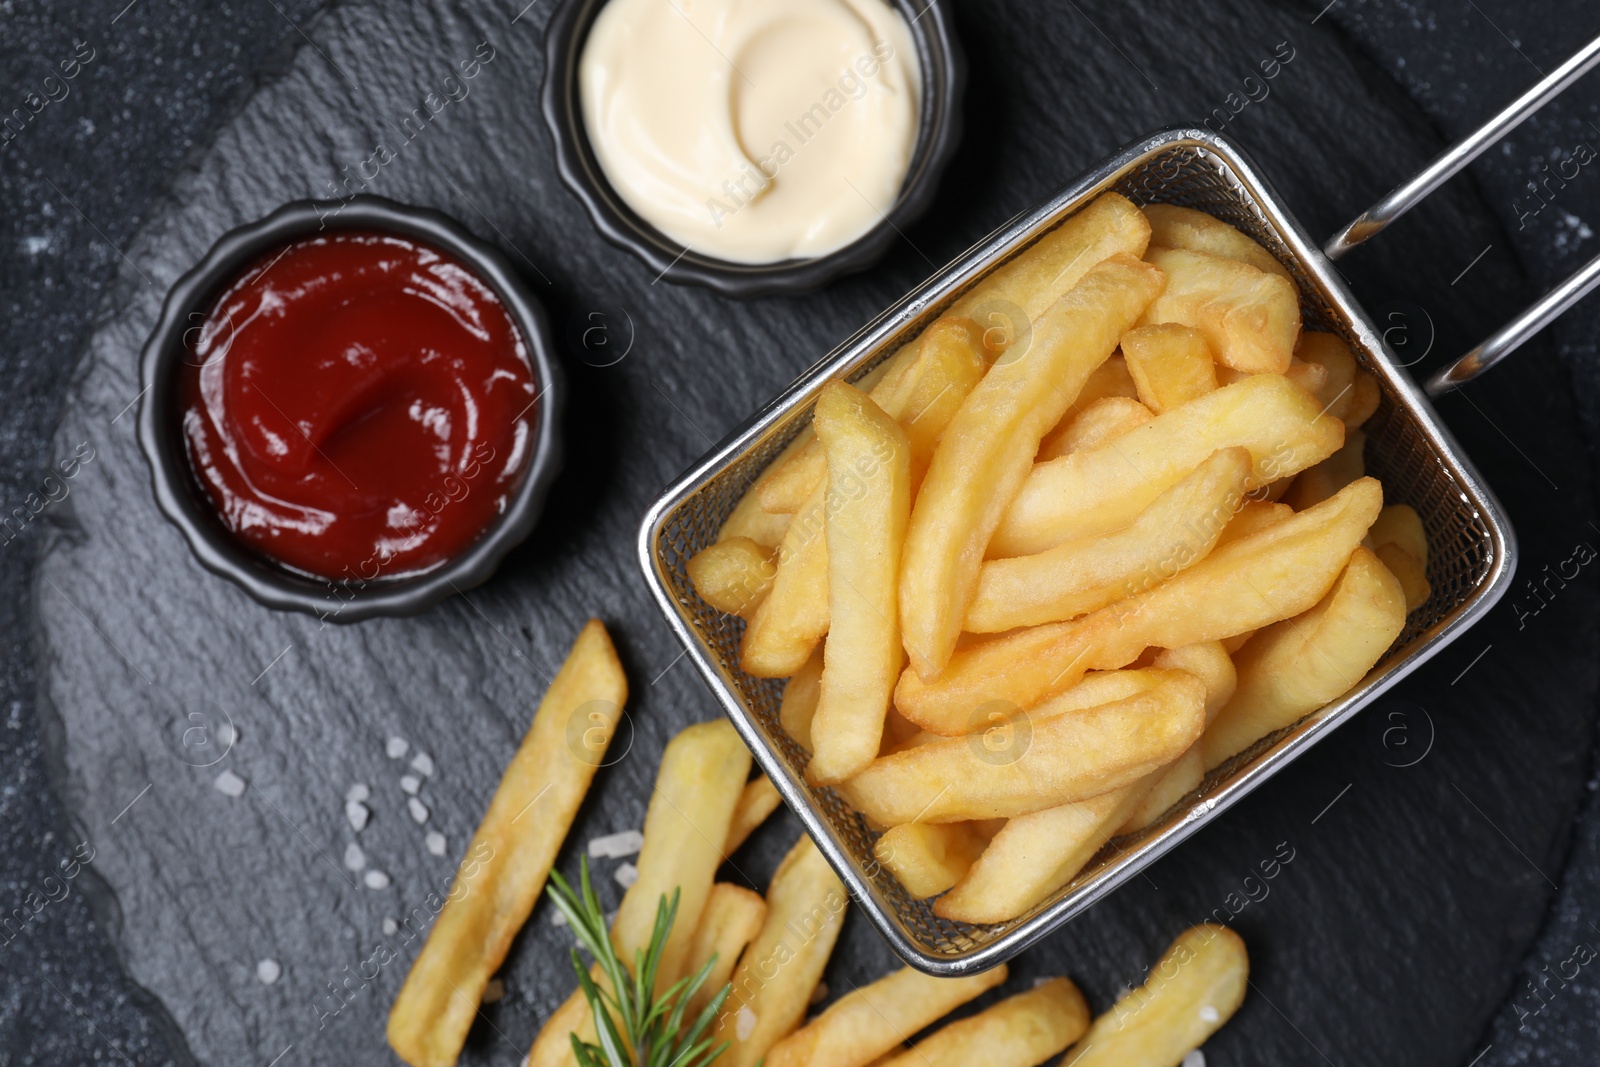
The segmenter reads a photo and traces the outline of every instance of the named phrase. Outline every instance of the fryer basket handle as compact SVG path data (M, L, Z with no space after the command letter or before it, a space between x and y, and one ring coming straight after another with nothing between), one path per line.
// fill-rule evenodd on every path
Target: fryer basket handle
M1323 252L1334 261L1382 231L1590 70L1600 63L1600 36L1596 38L1477 129L1453 145L1328 240ZM1426 381L1425 390L1432 397L1456 388L1494 366L1600 284L1599 256L1462 357Z

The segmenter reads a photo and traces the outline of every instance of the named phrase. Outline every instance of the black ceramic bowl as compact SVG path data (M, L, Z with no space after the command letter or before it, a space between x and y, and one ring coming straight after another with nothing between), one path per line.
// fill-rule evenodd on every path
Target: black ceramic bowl
M143 398L139 419L139 442L151 466L155 497L164 515L181 530L201 565L243 587L253 598L270 607L313 613L328 621L354 622L377 616L414 614L487 579L508 551L527 537L540 515L549 485L560 465L559 404L563 387L543 309L503 254L442 213L364 195L345 201L295 201L257 222L229 232L169 292L159 320L142 353ZM320 233L352 230L386 232L415 238L456 256L496 292L522 336L539 392L534 407L534 439L528 466L502 514L463 553L424 573L346 583L315 577L287 568L236 540L220 521L194 476L181 433L175 376L187 351L185 334L206 317L217 294L261 256L292 241Z
M727 262L689 251L636 214L611 186L592 150L584 124L578 81L579 63L588 32L606 0L565 0L554 14L546 30L547 64L541 106L553 137L559 171L566 185L583 202L600 233L613 244L631 251L667 280L704 286L726 296L745 298L774 294L794 294L817 289L840 275L865 269L878 260L907 227L930 207L939 179L958 146L962 130L961 103L966 81L966 62L945 4L920 0L887 0L907 20L918 55L922 81L921 109L916 146L897 201L880 223L850 245L818 258L752 265Z

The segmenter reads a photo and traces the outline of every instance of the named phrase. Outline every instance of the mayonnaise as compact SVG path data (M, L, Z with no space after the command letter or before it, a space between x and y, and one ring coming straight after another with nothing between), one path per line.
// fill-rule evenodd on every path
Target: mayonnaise
M821 256L849 244L876 225L895 203L911 159L918 131L920 74L909 26L884 0L610 0L595 20L584 47L579 71L582 108L590 142L606 176L625 202L647 222L698 253L732 262L759 263Z

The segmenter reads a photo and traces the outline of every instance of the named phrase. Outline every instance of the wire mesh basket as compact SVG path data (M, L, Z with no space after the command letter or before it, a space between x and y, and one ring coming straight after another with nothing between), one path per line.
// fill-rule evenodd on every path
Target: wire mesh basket
M1439 651L1491 608L1511 584L1516 544L1505 514L1338 276L1245 157L1221 138L1201 128L1164 130L1115 154L1039 208L1008 223L852 337L733 433L662 495L643 520L638 547L644 572L661 609L766 772L884 937L907 962L931 974L954 976L996 966L1089 907L1208 822ZM1265 739L1208 774L1200 786L1143 831L1109 841L1069 884L1022 916L996 925L973 925L937 918L929 901L913 899L873 856L875 833L832 789L810 786L803 775L808 756L780 727L777 714L784 682L747 676L740 668L739 646L745 623L702 602L685 573L688 559L715 540L719 527L760 472L810 421L815 396L830 379L857 380L916 336L980 277L1020 252L1102 192L1118 191L1140 205L1159 202L1197 208L1232 224L1267 248L1294 275L1306 328L1339 334L1380 384L1383 399L1365 426L1367 470L1384 484L1386 503L1407 503L1419 513L1428 538L1430 599L1409 616L1405 630L1370 674L1345 696Z

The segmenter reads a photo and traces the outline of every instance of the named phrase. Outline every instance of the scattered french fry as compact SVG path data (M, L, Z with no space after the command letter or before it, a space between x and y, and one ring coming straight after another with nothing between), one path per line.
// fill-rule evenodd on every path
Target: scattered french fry
M955 978L937 978L907 967L856 989L837 1000L813 1020L774 1046L767 1056L765 1067L863 1067L954 1009L1002 983L1009 972L1004 964L979 974Z
M1149 307L1140 324L1178 323L1192 327L1204 334L1218 362L1243 372L1281 374L1288 369L1302 323L1296 287L1281 275L1267 272L1236 260L1181 249L1152 247L1145 257L1168 277L1165 290Z
M987 846L993 834L985 832L986 826L980 823L953 823L943 824L909 823L891 828L879 838L874 847L875 858L893 873L910 895L917 899L925 899L943 892L957 883Z
M1182 249L1241 261L1263 271L1277 274L1292 283L1293 279L1288 270L1261 245L1234 227L1201 211L1167 204L1150 204L1143 209L1151 227L1151 246Z
M1247 991L1249 963L1243 940L1230 929L1212 924L1201 924L1182 933L1150 970L1144 985L1123 995L1108 1012L1098 1018L1061 1062L1063 1067L1172 1067L1224 1025L1238 1009Z
M748 838L781 804L781 797L775 785L763 774L759 774L747 783L736 806L723 852L725 856L731 856Z
M1088 1008L1079 990L1066 978L1055 978L1004 1000L975 1015L947 1025L888 1063L888 1067L968 1067L977 1063L989 1067L1033 1067L1065 1049L1085 1031L1089 1022Z
M1074 417L1066 420L1041 443L1035 462L1042 462L1073 452L1097 448L1151 420L1154 414L1137 399L1119 396L1106 396L1086 406Z
M916 501L906 539L900 584L901 627L914 670L931 677L950 659L976 586L984 550L1006 506L1028 474L1043 435L1059 421L1091 372L1111 354L1122 334L1161 288L1160 272L1122 252L1092 267L1083 279L1033 324L1031 341L1025 353L1007 352L963 402L938 445Z
M873 761L881 746L885 718L903 659L898 623L897 582L910 506L910 448L902 429L865 394L841 382L826 387L817 401L814 425L827 459L829 484L842 486L855 477L861 492L843 497L826 515L829 575L830 639L825 646L819 700L812 726L813 756L806 773L814 784L832 784L854 775Z
M1121 346L1129 371L1135 382L1139 398L1152 413L1161 414L1216 389L1218 385L1215 363L1209 344L1199 331L1175 322L1135 328L1122 337Z
M1171 411L1095 450L1072 453L1033 467L988 546L988 557L1001 558L1037 553L1069 540L1107 533L1127 526L1157 497L1218 449L1237 446L1249 449L1255 463L1247 487L1253 489L1301 471L1328 457L1344 443L1344 428L1338 420L1320 415L1317 401L1279 375L1258 374L1219 389Z
M766 900L759 894L731 883L714 883L689 946L686 974L694 974L714 957L715 961L685 1012L685 1018L693 1020L728 981L744 949L759 932L764 923L767 911Z
M686 565L688 575L697 593L711 606L726 613L748 618L770 590L776 568L771 550L745 536L734 536L714 543L694 555Z
M454 884L392 1007L386 1037L397 1055L413 1067L448 1067L456 1062L486 987L502 963L513 939L529 916L615 730L628 694L627 681L608 634L598 619L585 625L543 699L468 848ZM584 726L574 733L574 721Z
M1248 449L1234 447L1219 450L1159 496L1130 526L1110 534L1070 541L1035 555L987 561L982 565L977 591L968 612L964 629L974 633L993 633L1076 617L1157 584L1207 556L1243 501L1253 461Z
M1326 499L1365 474L1364 463L1365 434L1357 428L1347 432L1344 444L1328 458L1300 473L1281 500L1300 512Z
M1214 768L1263 737L1289 725L1348 691L1374 666L1405 626L1405 597L1399 582L1370 550L1357 547L1328 595L1307 613L1276 624L1256 635L1237 655L1238 687L1233 697L1207 731L1203 743L1205 768Z

